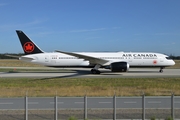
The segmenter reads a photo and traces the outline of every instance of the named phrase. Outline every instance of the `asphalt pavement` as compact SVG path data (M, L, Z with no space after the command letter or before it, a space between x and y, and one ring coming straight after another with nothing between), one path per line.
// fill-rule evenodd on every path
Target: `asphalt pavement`
M17 69L32 69L28 67L18 68L14 69L12 68L13 71L7 72L0 72L0 77L3 78L20 78L24 77L39 78L47 78L51 77L66 78L120 78L124 77L126 78L137 77L141 77L145 78L150 77L154 78L155 77L180 77L180 69L164 69L164 71L163 73L159 73L159 69L155 68L131 68L128 72L122 73L124 72L112 72L109 70L104 69L100 69L101 73L102 74L91 74L90 69L82 68L77 68L79 69L74 68L58 69L51 69L52 71L48 71L44 71L45 68L39 71L32 71L36 68L34 68L30 71L20 71L16 70ZM57 71L54 71L52 70L56 70ZM37 69L39 69L38 67ZM9 70L9 67L8 68Z

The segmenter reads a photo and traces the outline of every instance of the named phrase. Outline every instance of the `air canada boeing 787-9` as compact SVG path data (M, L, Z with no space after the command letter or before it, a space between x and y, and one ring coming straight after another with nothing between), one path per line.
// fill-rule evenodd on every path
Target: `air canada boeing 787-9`
M99 68L102 68L109 69L113 72L126 72L132 67L158 67L160 68L159 72L163 72L163 68L175 65L175 62L166 55L158 53L148 52L68 52L56 50L55 52L49 53L43 51L31 40L21 31L20 30L16 30L18 36L25 54L24 56L19 57L20 60L33 63L40 64L45 66L54 67L87 67L92 68L91 71L92 74L100 74Z

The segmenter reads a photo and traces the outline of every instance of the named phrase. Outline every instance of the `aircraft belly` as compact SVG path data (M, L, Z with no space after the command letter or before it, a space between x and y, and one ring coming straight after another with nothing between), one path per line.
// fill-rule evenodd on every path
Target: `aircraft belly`
M156 64L153 64L153 60L145 60L141 59L143 60L132 60L132 62L129 62L130 67L133 66L137 66L141 67L146 66L156 66Z

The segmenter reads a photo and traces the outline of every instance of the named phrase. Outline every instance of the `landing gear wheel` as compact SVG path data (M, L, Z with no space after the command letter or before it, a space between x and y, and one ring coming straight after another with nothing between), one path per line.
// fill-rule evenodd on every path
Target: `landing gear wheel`
M94 74L100 74L100 71L95 69L91 69L91 73Z
M161 73L164 71L161 69L158 71Z
M164 68L165 67L160 67L160 68L159 72L162 73Z

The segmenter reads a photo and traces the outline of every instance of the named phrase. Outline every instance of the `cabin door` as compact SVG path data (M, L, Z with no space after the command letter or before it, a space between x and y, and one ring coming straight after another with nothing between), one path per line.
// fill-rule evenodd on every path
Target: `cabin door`
M49 62L49 56L45 56L45 62Z

